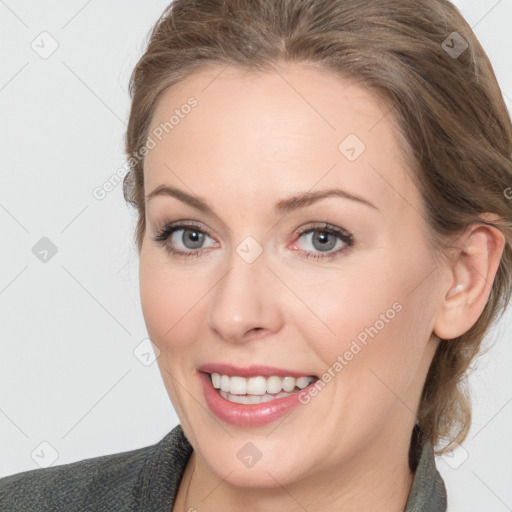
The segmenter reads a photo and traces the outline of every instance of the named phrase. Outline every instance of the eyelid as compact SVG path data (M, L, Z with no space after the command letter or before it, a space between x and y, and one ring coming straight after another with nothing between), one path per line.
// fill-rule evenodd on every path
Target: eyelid
M310 225L298 229L297 236L294 240L291 245L298 251L305 254L304 258L321 261L322 260L328 261L340 256L355 245L354 237L351 233L341 226L336 226L332 225L327 222L323 222ZM322 253L321 251L317 252L298 249L296 246L301 237L312 232L321 232L331 234L341 241L344 245L343 247L335 251Z
M314 223L302 228L300 228L296 235L300 236L311 231L323 231L338 235L342 235L348 239L352 239L353 235L348 231L342 227L335 226L330 224L326 222L321 222L317 224Z
M211 233L202 223L195 221L184 220L180 220L169 223L164 223L155 227L156 234L155 236L155 240L159 241L164 239L165 235L183 229L192 228L196 228L211 238L215 240L215 237Z

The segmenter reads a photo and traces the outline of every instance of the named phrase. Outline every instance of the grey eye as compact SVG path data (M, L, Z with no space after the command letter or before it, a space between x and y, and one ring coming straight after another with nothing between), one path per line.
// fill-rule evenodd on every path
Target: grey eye
M305 231L301 236L303 247L306 251L314 251L325 252L332 251L334 248L342 246L345 242L339 234L333 233L318 228Z
M312 243L315 248L320 251L328 251L333 249L336 245L337 237L333 234L320 231L315 231L317 232L312 232L313 236L312 237Z
M200 248L204 242L205 234L198 230L194 229L186 228L188 229L181 229L176 231L175 233L182 232L181 241L186 248L191 250Z

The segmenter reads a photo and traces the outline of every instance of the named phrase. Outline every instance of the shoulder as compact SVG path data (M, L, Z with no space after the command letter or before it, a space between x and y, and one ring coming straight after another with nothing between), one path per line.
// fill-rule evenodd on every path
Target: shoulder
M142 493L147 485L147 470L163 447L171 448L176 443L177 426L160 441L153 445L125 452L101 456L47 468L30 470L0 479L0 510L12 512L42 512L57 511L76 512L81 511L109 512L113 510L126 512L138 509Z
M63 510L74 511L92 509L90 502L99 501L103 507L108 503L116 511L120 500L136 486L138 475L154 449L154 445L148 447L121 453L97 457L67 464L41 469L36 469L8 476L0 480L0 509L12 512Z

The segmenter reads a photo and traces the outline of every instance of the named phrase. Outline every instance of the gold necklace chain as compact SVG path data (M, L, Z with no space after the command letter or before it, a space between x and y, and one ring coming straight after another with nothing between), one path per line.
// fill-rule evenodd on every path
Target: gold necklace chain
M190 487L195 471L196 467L195 460L194 461L194 465L191 476L190 477L187 486L184 503L185 507L184 506L185 511L192 510L190 509L195 510L195 507L189 507L187 508L188 499L189 495ZM176 512L180 512L182 511L178 511Z

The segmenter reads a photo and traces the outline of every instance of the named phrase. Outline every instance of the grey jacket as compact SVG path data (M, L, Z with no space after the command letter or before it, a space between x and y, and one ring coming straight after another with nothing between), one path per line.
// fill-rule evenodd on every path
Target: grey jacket
M150 446L122 453L107 455L47 468L30 470L0 479L0 512L170 512L173 508L180 481L192 452L192 448L180 425L176 425L160 442ZM446 493L444 483L436 468L432 447L427 443L423 447L405 512L446 512Z

